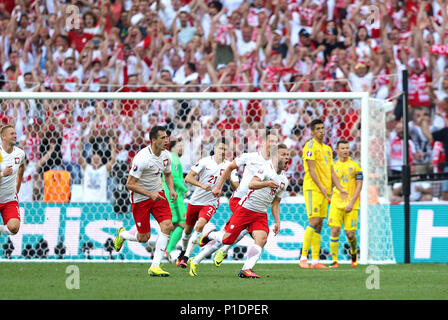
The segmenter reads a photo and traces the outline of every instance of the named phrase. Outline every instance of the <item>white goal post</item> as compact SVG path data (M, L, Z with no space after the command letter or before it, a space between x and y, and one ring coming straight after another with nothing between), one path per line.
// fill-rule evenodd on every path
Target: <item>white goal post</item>
M360 133L360 158L353 158L361 164L364 174L364 186L362 190L361 197L359 236L360 264L377 263L395 263L390 222L389 205L387 197L387 174L385 154L385 111L380 101L371 99L367 92L215 92L135 92L131 93L111 92L0 92L0 101L11 100L11 101L36 100L50 101L59 99L68 100L158 100L211 100L215 101L228 100L260 100L269 101L281 100L302 101L306 100L313 101L339 100L352 102L360 111L359 124L361 128ZM372 138L379 144L376 149L371 150ZM303 239L297 239L297 246L299 246ZM375 192L375 200L372 201L372 192ZM376 158L372 157L372 152L376 154ZM323 228L328 228L325 222Z

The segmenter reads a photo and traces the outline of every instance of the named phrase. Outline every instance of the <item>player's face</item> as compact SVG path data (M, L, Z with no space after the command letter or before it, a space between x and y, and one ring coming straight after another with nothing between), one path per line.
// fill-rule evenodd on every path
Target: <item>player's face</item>
M319 140L323 140L324 136L324 125L322 124L317 124L312 131L313 136L317 139Z
M165 131L160 131L159 130L157 139L153 140L153 142L158 149L161 150L165 149L167 145L169 142L169 138Z
M11 146L15 145L17 141L17 135L15 129L11 128L9 128L4 131L2 136L1 137L3 142Z
M349 144L344 143L340 143L336 151L340 159L341 158L345 158L349 157L350 151Z
M290 153L288 149L283 149L283 148L278 150L278 168L281 170L285 170L287 165L289 161Z
M223 143L221 143L216 146L215 145L214 152L215 154L219 159L224 160L226 154L227 148L227 146Z

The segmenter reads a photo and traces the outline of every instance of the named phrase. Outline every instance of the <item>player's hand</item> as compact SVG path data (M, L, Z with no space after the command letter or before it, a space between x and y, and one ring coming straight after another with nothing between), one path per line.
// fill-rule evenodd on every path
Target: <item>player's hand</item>
M274 226L274 227L273 231L275 236L280 232L280 223L277 224L277 222Z
M200 187L206 191L212 191L212 190L211 186L203 185Z
M160 194L157 192L150 192L150 198L154 201L156 201L164 199L164 197Z
M279 187L279 184L273 180L269 180L268 182L267 180L266 186L271 188L275 188L274 189Z
M216 187L212 190L212 194L216 197L220 197L222 193L222 190L220 188Z
M348 213L352 211L353 209L353 205L354 204L350 203L345 207L345 212Z
M10 166L7 166L2 173L2 174L4 177L12 175L13 171L11 164Z
M176 192L173 191L172 193L170 190L169 196L172 203L173 203L177 200L178 196Z

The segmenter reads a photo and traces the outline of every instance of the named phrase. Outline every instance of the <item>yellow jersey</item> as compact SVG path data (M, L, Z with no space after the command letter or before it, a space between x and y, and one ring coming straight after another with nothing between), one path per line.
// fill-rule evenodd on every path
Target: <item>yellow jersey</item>
M307 160L314 160L315 164L315 170L320 183L331 194L332 182L331 173L331 169L333 165L333 152L330 146L318 142L313 138L306 143L303 150L302 155L303 162L305 173L303 187L303 191L313 190L320 192L320 190L314 182L309 174L309 170Z
M335 187L334 187L332 196L331 201L336 207L341 209L345 208L353 197L356 189L356 180L362 180L363 178L362 170L358 163L354 161L349 157L347 161L343 162L339 160L334 164L334 171L337 176L342 188L348 192L348 197L346 201L342 201L339 190ZM359 196L354 204L353 209L359 209Z

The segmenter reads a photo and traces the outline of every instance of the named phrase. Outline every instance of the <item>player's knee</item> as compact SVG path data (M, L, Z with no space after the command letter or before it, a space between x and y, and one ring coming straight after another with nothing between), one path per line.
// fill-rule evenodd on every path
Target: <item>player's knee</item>
M334 237L338 237L340 234L340 228L338 227L335 227L331 228L331 236Z
M17 234L20 228L20 222L14 222L12 223L8 223L7 228L8 226L9 231L14 235Z
M205 225L206 225L207 221L202 219L199 219L195 227L195 231L198 232L202 232Z
M171 221L165 221L161 223L160 226L161 231L166 234L170 234L174 229L174 227Z
M355 235L355 233L351 231L346 231L346 235L347 237L350 241L354 239Z

